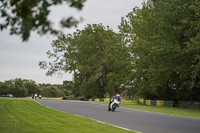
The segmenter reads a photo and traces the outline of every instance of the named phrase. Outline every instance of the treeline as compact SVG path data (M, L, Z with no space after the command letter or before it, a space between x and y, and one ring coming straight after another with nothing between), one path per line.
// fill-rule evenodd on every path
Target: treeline
M18 78L18 79L3 81L5 82L0 82L0 96L6 96L7 94L11 94L15 96L13 97L23 97L32 96L36 94L41 95L43 96L41 97L62 97L71 95L72 91L72 81L64 81L62 85L57 84L53 85L49 84L36 84L36 82L32 80L24 79L22 79Z
M52 46L53 50L47 52L48 57L56 59L52 63L50 62L43 61L39 63L40 67L48 70L47 75L51 75L59 71L72 72L74 76L74 94L77 96L85 96L86 98L95 97L110 97L120 92L123 96L134 97L141 97L147 99L152 99L172 100L176 101L180 100L191 101L200 101L200 17L199 10L200 2L196 0L172 0L174 1L164 0L160 1L156 0L149 0L143 3L143 7L141 9L136 7L124 18L122 18L119 28L119 33L116 33L111 29L100 24L87 25L83 30L78 30L72 34L59 36L58 39L52 42Z

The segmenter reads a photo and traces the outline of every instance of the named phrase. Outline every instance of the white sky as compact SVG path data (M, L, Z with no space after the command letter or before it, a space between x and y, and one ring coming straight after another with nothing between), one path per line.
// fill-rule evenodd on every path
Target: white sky
M51 46L51 42L57 37L48 35L41 36L35 33L31 33L31 35L28 42L22 42L20 36L10 36L8 30L3 30L5 31L0 31L0 81L3 81L18 78L27 79L31 79L39 83L62 84L63 80L72 80L72 75L65 73L61 76L55 75L51 77L45 75L46 71L39 68L38 63L43 60L47 61L48 59L46 55L47 51L52 49ZM66 5L59 6L51 8L51 12L50 16L51 20L55 22L55 26L59 27L57 23L60 19L64 17L73 16L77 18L83 17L84 20L78 25L77 29L83 29L85 25L90 24L97 24L101 23L105 26L109 26L111 28L116 32L118 31L118 25L120 25L121 17L125 17L135 6L140 7L143 0L87 0L82 10L78 11L75 9L71 9ZM76 29L74 28L64 30L64 34L76 32Z

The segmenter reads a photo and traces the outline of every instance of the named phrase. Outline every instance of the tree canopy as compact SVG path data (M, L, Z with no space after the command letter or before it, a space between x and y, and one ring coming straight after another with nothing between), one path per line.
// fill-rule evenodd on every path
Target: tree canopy
M50 21L48 17L50 12L50 7L63 4L63 3L67 3L71 8L75 8L79 10L81 10L83 6L83 3L87 0L0 0L0 13L3 23L0 23L0 29L3 30L9 28L10 28L10 34L13 35L20 35L23 41L27 41L28 40L31 33L31 31L35 31L41 35L47 34L48 33L56 35L60 33L61 31L57 29L53 28L52 24L53 24L51 20ZM76 26L82 20L78 20L73 17L74 16L70 16L66 18L63 18L60 22L61 26L69 28L69 27Z
M78 30L72 34L60 36L52 44L53 50L52 52L48 51L47 53L49 58L53 58L56 59L52 62L47 63L46 61L40 62L40 67L44 69L48 69L47 75L51 75L58 71L73 72L74 78L74 92L76 96L83 95L86 97L103 97L106 93L112 96L117 92L121 92L120 87L121 86L126 83L126 67L128 63L129 55L125 43L122 43L120 35L112 31L109 27L105 27L100 24L95 24L93 25L88 25L82 30Z
M132 12L127 15L127 17L122 19L120 30L122 34L130 44L131 53L133 53L132 60L132 67L134 72L132 74L132 80L137 91L142 97L151 99L182 100L200 100L199 93L200 95L199 77L199 73L200 35L199 31L200 27L200 2L195 0L190 1L182 0L175 0L171 1L165 0L160 1L154 0L149 0L143 3L143 7L140 9L135 7Z

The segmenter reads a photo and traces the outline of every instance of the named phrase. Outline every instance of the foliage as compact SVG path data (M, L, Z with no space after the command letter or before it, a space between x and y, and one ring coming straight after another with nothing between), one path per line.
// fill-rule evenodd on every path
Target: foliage
M67 3L70 7L75 8L79 10L81 10L83 6L83 3L87 0L50 0L52 1L46 0L1 0L0 3L0 14L2 19L4 23L0 23L0 29L3 30L9 28L10 28L10 34L19 35L21 35L21 37L23 41L27 41L29 38L31 31L37 31L37 33L41 34L41 35L49 33L54 35L59 33L62 32L52 27L52 23L48 18L48 17L50 13L50 7L60 5L64 3ZM69 28L69 27L76 26L79 22L79 20L75 19L75 18L71 16L67 18L63 18L60 22L61 26Z
M12 94L17 97L22 97L27 96L28 92L28 91L25 87L23 83L23 80L21 79L17 79L13 80L8 80L4 82L0 85L0 95L4 95L6 96L8 94Z
M63 81L63 88L69 90L73 90L73 81L69 81L65 80L67 81Z
M199 84L199 72L200 36L199 30L200 28L200 2L195 0L190 1L182 0L176 0L172 1L164 0L160 1L154 0L149 0L143 3L143 7L140 9L135 7L132 12L128 14L126 18L123 17L120 29L121 34L128 43L132 54L132 67L131 65L132 72L130 78L133 85L132 90L137 92L142 97L151 99L184 100L194 100L199 101L200 99L199 95L200 91Z
M28 92L28 90L29 89L25 88L25 86L22 79L15 79L14 84L13 95L19 97L23 97L27 96Z
M13 94L15 98L16 97L21 97L32 96L36 94L41 95L45 97L56 97L67 96L71 94L71 91L66 89L60 86L64 86L62 85L57 85L45 84L41 84L37 85L35 81L26 79L16 79L12 80L8 80L3 82L0 82L0 96L6 96L8 94Z
M42 91L38 86L35 81L31 80L23 80L25 87L26 88L28 89L29 96L32 95L36 94L34 93L41 94Z
M55 86L45 86L47 87L42 87L43 93L42 91L42 96L47 97L62 97L66 95L62 92L63 91L59 89Z
M73 91L76 91L74 89L74 85L73 81L69 81L65 80L67 81L63 81L63 86L62 87L63 93L67 96L73 95Z
M56 73L60 71L69 72L73 72L74 78L74 88L73 92L76 96L95 97L103 97L106 92L110 95L115 95L116 92L120 93L123 90L119 89L121 85L126 83L126 65L129 63L128 60L129 55L125 43L121 42L119 34L113 32L109 27L105 27L100 24L96 24L92 25L88 25L82 30L77 30L75 33L66 35L59 36L57 40L53 41L52 45L53 49L53 52L49 51L47 53L48 57L56 59L52 63L50 62L48 63L44 61L39 63L40 67L43 69L48 69L47 75L51 75Z

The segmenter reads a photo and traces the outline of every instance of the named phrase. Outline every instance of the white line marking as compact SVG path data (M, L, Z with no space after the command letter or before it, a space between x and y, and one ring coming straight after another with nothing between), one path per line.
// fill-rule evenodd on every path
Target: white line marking
M79 115L75 115L74 113L74 115L79 117L86 118L96 121L100 123L107 124L118 128L126 130L135 132L139 133L143 133L135 130L133 130L119 126L112 124L101 121L94 119L86 117L81 116Z

